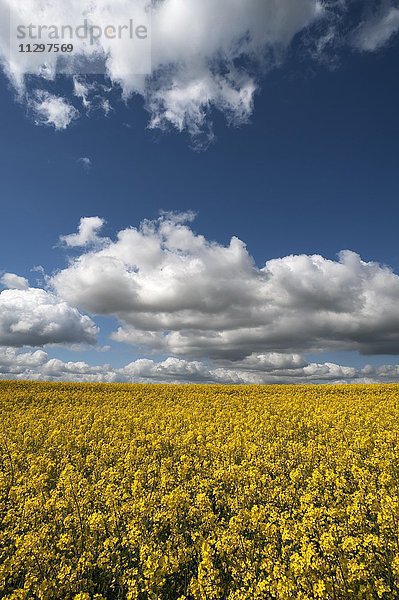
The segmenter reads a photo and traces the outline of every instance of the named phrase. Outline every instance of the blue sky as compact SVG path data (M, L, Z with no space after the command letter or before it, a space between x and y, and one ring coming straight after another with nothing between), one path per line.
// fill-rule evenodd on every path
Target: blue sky
M399 273L399 254L397 242L398 203L399 87L397 72L399 41L394 33L370 50L334 44L325 56L316 58L305 51L300 27L299 32L287 46L277 67L257 70L253 107L242 123L227 124L226 111L211 100L207 118L212 120L214 140L200 147L189 123L180 132L173 122L160 129L149 129L148 99L137 93L124 102L116 85L107 94L113 109L107 114L93 102L89 115L83 112L71 78L61 75L43 83L39 78L27 78L26 89L21 97L3 70L0 81L1 175L0 238L1 272L28 279L30 287L51 294L99 328L95 343L87 332L75 341L27 336L27 343L12 340L7 319L3 324L4 365L0 370L4 377L39 377L59 379L236 381L241 382L348 380L396 380L399 349L399 329L393 302L398 300L395 273ZM73 263L91 252L98 260L105 245L114 243L118 232L138 226L145 218L156 222L162 210L177 213L194 211L197 217L182 224L179 219L165 217L162 223L204 236L206 243L217 242L220 248L228 246L233 235L243 241L258 270L268 261L296 255L319 255L334 266L340 251L349 249L360 256L364 264L379 263L375 277L353 266L354 292L348 282L348 273L336 277L325 271L323 280L311 280L312 294L330 293L333 286L343 296L354 293L353 301L368 292L374 301L372 312L360 316L368 332L358 331L360 308L353 306L348 313L356 322L356 335L348 340L342 333L343 325L324 315L330 324L303 332L291 343L268 340L269 332L237 342L236 353L214 351L213 345L190 343L186 346L138 341L136 332L170 334L212 336L214 332L227 331L225 342L232 339L233 326L198 327L194 335L187 317L197 323L196 309L187 304L183 324L161 326L153 307L146 316L146 325L138 327L133 303L127 314L111 303L93 311L93 302L72 286L85 286L93 273L83 270L78 282L54 283L57 271L74 278ZM81 112L65 129L37 117L39 109L29 99L40 87L53 97L63 98ZM105 221L87 244L75 245L61 244L58 237L76 232L81 218L97 216ZM397 11L395 3L384 3L372 12L362 12L363 46L373 33L364 14L375 27L384 10ZM28 285L20 282L16 288L3 278L6 315L13 303L24 303ZM224 286L228 264L222 278L215 272L211 288L199 286L199 294L214 294ZM135 333L123 341L109 338L112 332L134 325ZM25 303L22 320L36 319L37 304ZM80 79L87 86L110 85L106 77ZM381 344L363 344L363 338L380 336L382 327L386 336ZM393 323L389 337L386 322L380 323L384 310ZM276 318L284 320L284 301ZM96 274L101 275L102 264L95 262ZM174 275L162 285L175 285ZM332 313L342 315L343 308L330 309ZM295 307L296 318L304 318L300 309ZM191 260L199 259L190 245ZM349 23L348 15L340 17L340 23ZM47 277L33 269L41 265ZM154 317L154 327L148 323L147 315ZM375 333L368 326L376 319ZM39 319L37 328L49 325ZM59 361L49 368L48 359ZM231 308L226 300L225 317ZM124 274L133 272L131 263ZM383 265L390 266L389 278ZM207 257L201 267L208 269ZM306 30L308 38L317 35Z

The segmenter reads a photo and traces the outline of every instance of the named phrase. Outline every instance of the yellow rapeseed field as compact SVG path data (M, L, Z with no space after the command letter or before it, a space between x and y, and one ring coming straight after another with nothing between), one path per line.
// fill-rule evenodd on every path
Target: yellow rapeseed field
M399 599L399 386L199 386L69 384L0 382L0 597L14 600L31 599L246 600L269 599Z

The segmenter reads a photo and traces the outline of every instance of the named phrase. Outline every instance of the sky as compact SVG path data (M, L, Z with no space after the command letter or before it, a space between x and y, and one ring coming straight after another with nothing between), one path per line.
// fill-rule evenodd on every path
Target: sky
M256 383L386 382L399 380L399 253L397 244L399 127L398 106L399 3L391 1L339 0L334 2L314 0L162 0L152 5L152 13L137 13L143 0L94 0L87 15L77 0L13 0L0 0L0 199L0 378L86 381ZM18 53L13 26L23 23L56 23L78 26L85 17L104 31L108 25L128 22L133 12L137 23L146 18L150 45L135 41L98 39L95 45L96 74L91 74L93 48L87 40L75 40L67 69L53 53Z

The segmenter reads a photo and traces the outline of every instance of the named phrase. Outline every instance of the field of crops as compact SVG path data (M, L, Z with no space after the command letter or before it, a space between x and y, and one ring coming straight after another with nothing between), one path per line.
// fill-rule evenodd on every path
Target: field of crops
M399 598L399 386L284 386L266 387L112 385L0 382L0 597L10 599L72 599L209 600Z

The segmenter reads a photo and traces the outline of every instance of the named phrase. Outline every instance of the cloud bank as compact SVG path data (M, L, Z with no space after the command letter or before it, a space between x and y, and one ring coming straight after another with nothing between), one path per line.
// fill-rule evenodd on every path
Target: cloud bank
M187 358L240 361L247 359L255 352L264 353L272 352L289 353L351 350L366 354L399 354L399 276L386 266L364 261L354 252L344 250L335 261L316 255L290 256L269 260L259 268L242 241L234 236L226 247L195 233L186 219L193 216L168 214L155 221L144 221L139 228L121 230L114 240L98 237L97 228L103 221L82 219L78 233L61 238L83 246L79 255L71 260L68 266L54 275L50 283L55 292L72 306L96 315L115 315L122 324L113 335L114 340L142 347L146 350ZM95 244L93 248L87 247L88 240Z
M334 363L309 363L298 356L261 355L252 357L258 368L251 369L251 365L235 365L213 368L204 362L196 361L189 361L173 357L158 362L150 359L139 359L120 368L115 368L108 364L102 365L90 365L83 361L67 362L51 357L41 349L34 352L19 351L14 348L0 348L0 379L22 379L60 381L86 381L110 383L116 382L157 383L207 383L255 385L259 384L355 383L399 382L399 365L386 365L378 367L367 365L362 368L345 367Z
M187 130L195 139L212 140L211 110L216 109L225 115L229 123L246 123L252 114L255 95L266 71L283 63L285 54L295 40L304 42L298 46L301 54L311 48L310 56L318 61L327 53L333 56L343 46L362 51L375 51L389 42L399 29L399 10L394 0L377 3L361 0L357 3L359 16L355 19L352 14L354 3L350 0L331 1L325 0L220 0L216 3L212 0L148 0L147 4L152 6L152 73L140 74L137 45L125 40L112 43L103 37L93 45L75 39L75 54L89 60L95 57L103 60L107 86L78 76L79 70L72 71L69 77L74 80L74 90L67 99L51 94L47 89L61 68L61 63L56 54L46 55L45 62L40 54L26 53L10 56L8 19L10 11L14 21L47 23L62 22L76 27L85 18L103 28L108 24L128 22L134 8L145 0L94 0L89 5L73 0L66 0L62 3L44 0L0 0L0 57L3 67L19 94L31 107L36 122L62 130L77 119L78 111L90 113L95 108L101 108L106 115L110 112L109 90L118 88L125 99L140 95L149 114L149 126L159 128L172 127L180 131ZM29 73L37 73L33 82L25 77Z
M201 361L189 361L172 357L159 362L148 359L139 359L120 368L115 368L108 364L102 365L90 365L83 361L73 362L66 362L49 356L45 351L37 350L33 352L19 351L14 348L0 348L0 379L9 379L96 382L179 383L256 384L269 384L284 383L288 384L329 383L354 383L399 382L399 365L388 365L376 367L370 365L357 369L332 363L308 363L299 357L291 357L274 355L254 356L253 358L258 365L263 364L262 369L236 365L222 368L213 368Z
M157 220L141 222L141 226L120 230L114 238L100 235L106 222L100 217L82 217L76 233L60 236L60 242L70 256L65 267L45 278L45 289L30 287L26 278L6 272L0 281L5 289L0 294L0 377L5 378L105 381L152 381L230 383L269 383L399 381L398 365L351 367L328 361L310 362L305 355L349 351L367 355L399 355L399 276L388 267L377 263L364 261L354 252L343 250L335 261L318 255L285 256L257 265L242 241L235 237L225 246L196 233L193 228L194 213L164 213ZM47 347L62 346L79 349L95 346L99 331L95 323L96 316L116 318L119 324L110 336L114 342L126 344L143 357L119 368L110 365L91 365L82 361L65 362L48 354Z

